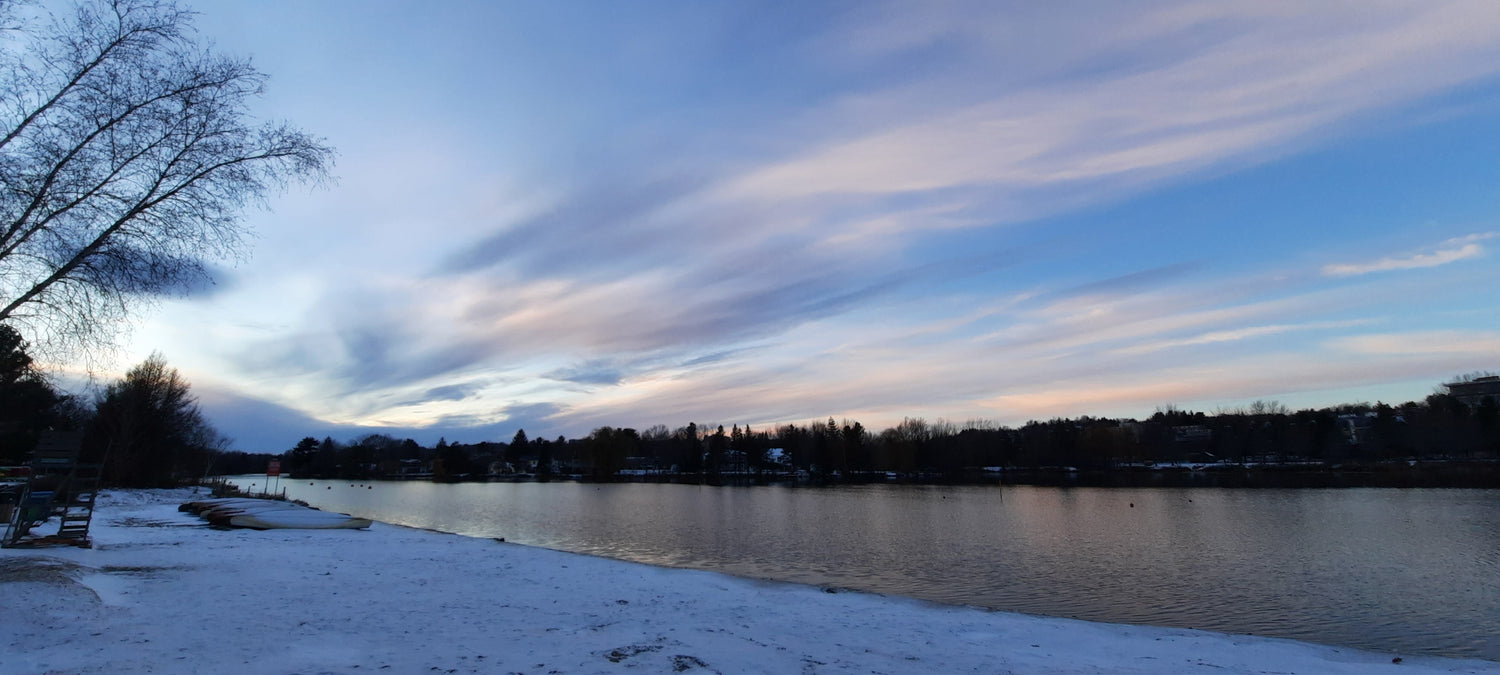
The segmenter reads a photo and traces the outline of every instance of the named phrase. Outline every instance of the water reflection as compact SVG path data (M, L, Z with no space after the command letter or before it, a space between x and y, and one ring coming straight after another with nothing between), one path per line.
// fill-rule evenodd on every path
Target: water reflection
M831 488L719 487L661 484L491 484L373 483L288 481L288 495L323 507L396 523L662 565L710 569L748 576L861 589L952 603L1094 620L1205 628L1379 649L1500 659L1500 491L1361 489L1238 490L1234 489L861 486Z

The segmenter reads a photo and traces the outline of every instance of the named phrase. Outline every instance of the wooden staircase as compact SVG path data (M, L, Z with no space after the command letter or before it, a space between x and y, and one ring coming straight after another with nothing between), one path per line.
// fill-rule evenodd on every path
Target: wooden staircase
M74 432L43 432L31 463L32 474L22 492L0 544L3 548L60 545L91 546L89 533L102 466L98 464L80 464L78 460L83 436ZM54 515L58 516L59 528L54 535L35 535L32 530L42 525Z

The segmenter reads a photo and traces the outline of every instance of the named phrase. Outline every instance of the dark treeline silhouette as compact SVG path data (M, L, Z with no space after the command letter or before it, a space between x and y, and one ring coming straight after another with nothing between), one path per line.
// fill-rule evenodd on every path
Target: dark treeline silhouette
M19 333L0 323L0 461L0 465L24 464L41 430L81 430L85 458L105 464L105 483L126 486L165 486L206 476L264 473L273 458L292 476L350 479L525 480L564 477L586 480L652 480L718 483L920 481L1151 483L1156 477L1213 474L1207 484L1268 484L1243 479L1247 474L1375 474L1379 480L1301 482L1297 484L1500 485L1500 377L1482 372L1458 378L1422 401L1393 406L1381 403L1292 411L1272 401L1208 414L1167 406L1144 420L1085 417L1029 422L1017 429L983 421L958 423L910 418L875 434L853 420L760 427L687 424L674 430L660 424L646 429L599 427L582 439L531 438L521 429L508 442L438 443L433 447L375 432L345 442L307 437L280 455L237 452L202 417L185 381L156 354L98 393L90 407L76 397L58 393L33 366Z
M1500 485L1500 414L1494 395L1469 396L1446 392L1397 406L1378 403L1292 411L1276 403L1258 402L1242 409L1196 412L1166 406L1145 420L1084 417L1030 422L1016 429L982 421L959 423L911 418L875 434L852 420L761 427L688 424L672 430L662 424L645 429L600 427L581 439L529 439L523 429L509 442L423 445L375 433L345 443L308 437L282 456L284 469L298 476L349 478L416 478L443 481L547 478L559 476L596 480L863 482L876 480L1057 482L1083 476L1104 484L1133 482L1128 476L1248 472L1315 473L1372 471L1392 476L1422 475L1417 480L1393 479L1388 484Z
M343 442L327 437L320 440L312 437L303 438L290 450L280 455L263 454L246 456L248 462L259 469L245 473L262 472L270 459L280 459L282 470L298 477L357 479L384 478L419 478L448 481L494 476L549 476L554 456L561 458L562 466L579 466L583 443L559 437L555 440L528 439L521 430L510 442L449 443L442 439L433 447L422 446L412 439L398 439L390 435L374 433Z
M130 369L122 378L103 387L89 401L59 392L34 365L26 343L12 327L0 323L0 467L24 466L44 431L68 431L81 433L80 461L103 466L102 481L107 485L130 487L156 487L177 485L229 467L265 469L265 459L228 451L229 440L219 435L201 414L187 382L157 353Z

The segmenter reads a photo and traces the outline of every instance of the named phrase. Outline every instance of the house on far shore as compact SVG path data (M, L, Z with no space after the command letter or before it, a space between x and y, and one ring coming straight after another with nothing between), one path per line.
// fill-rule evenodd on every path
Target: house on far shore
M1205 425L1183 425L1172 427L1175 441L1179 443L1206 443L1212 440L1212 430Z
M1490 397L1500 404L1500 376L1494 375L1490 375L1463 382L1452 382L1444 385L1452 396L1468 406L1473 407L1479 406L1485 397Z
M1374 427L1374 423L1378 416L1376 412L1342 414L1337 417L1337 424L1347 443L1351 445L1362 445L1370 440Z

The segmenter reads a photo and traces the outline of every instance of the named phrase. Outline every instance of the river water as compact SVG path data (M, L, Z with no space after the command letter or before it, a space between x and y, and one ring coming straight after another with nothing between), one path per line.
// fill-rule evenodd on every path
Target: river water
M1090 620L1212 629L1382 650L1500 660L1500 490L1088 488L875 485L815 488L706 486L655 484L372 482L284 480L287 496L324 508L394 523L666 566L716 570L738 575L885 593L941 602ZM235 479L241 486L266 484L264 475Z

